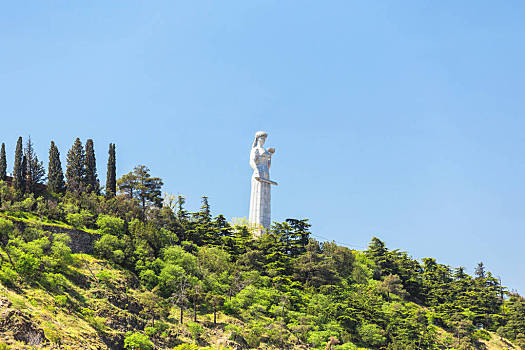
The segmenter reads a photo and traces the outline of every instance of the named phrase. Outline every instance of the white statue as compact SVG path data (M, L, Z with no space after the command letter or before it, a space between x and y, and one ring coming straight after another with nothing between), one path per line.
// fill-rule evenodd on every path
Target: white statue
M250 165L254 171L251 180L251 193L250 204L249 223L257 227L257 230L260 234L263 228L268 228L271 224L271 185L277 185L277 183L270 180L269 170L271 165L271 158L276 149L270 147L267 151L263 146L267 136L266 132L259 131L255 135L255 139L250 154Z

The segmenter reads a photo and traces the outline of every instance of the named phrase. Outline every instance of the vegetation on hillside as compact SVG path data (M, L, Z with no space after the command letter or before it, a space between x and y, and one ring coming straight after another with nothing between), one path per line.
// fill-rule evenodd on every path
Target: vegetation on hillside
M49 347L135 349L259 348L410 349L525 349L525 300L517 294L509 292L480 262L473 277L465 273L465 267L451 268L429 257L419 262L400 250L389 250L380 239L374 237L366 251L355 251L331 242L320 242L312 238L307 220L290 219L272 225L267 234L254 238L248 226L242 223L229 223L222 215L212 216L208 198L202 197L202 206L197 212L187 212L183 197L162 196L162 179L151 176L149 169L141 164L117 180L115 145L110 145L106 190L99 183L92 139L84 146L78 138L67 154L66 171L62 169L59 152L53 141L50 146L47 185L42 163L38 161L30 140L23 151L20 137L16 150L12 177L7 177L4 144L0 152L0 340L14 348L26 346ZM73 228L99 235L89 254L72 254L69 231Z

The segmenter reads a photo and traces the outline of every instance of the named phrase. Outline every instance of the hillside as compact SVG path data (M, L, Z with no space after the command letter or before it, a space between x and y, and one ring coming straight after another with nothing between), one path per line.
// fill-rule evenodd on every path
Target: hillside
M66 171L62 167L57 146L51 142L46 184L44 166L36 157L30 139L23 151L20 137L16 148L13 177L6 176L5 146L0 152L0 349L44 348L95 349L278 349L514 349L525 348L525 301L520 295L510 292L480 263L471 277L463 267L453 268L430 258L415 260L406 252L388 249L380 239L373 237L366 251L352 250L331 242L320 242L312 238L308 220L290 219L272 225L264 235L256 236L253 228L241 221L230 223L221 215L213 216L207 197L202 197L202 207L197 212L187 212L184 198L162 193L163 179L151 176L148 167L140 165L120 178L116 178L115 145L110 144L106 186L102 189L97 175L93 141L88 139L85 149L78 138L68 153Z
M449 328L437 321L441 311L411 299L404 284L390 275L374 277L383 262L369 258L376 247L373 242L368 252L350 251L331 243L320 244L310 239L296 259L308 256L302 282L297 286L300 276L290 277L278 272L286 269L276 261L267 264L269 274L257 268L255 251L247 252L238 257L246 267L236 271L220 271L224 276L206 276L213 281L191 281L192 286L185 291L183 323L180 322L180 295L163 295L160 283L154 285L146 273L136 273L116 261L116 249L110 252L112 259L104 258L99 245L81 246L80 250L97 251L94 255L81 253L67 236L105 236L108 229L118 230L118 220L108 225L99 220L100 230L75 229L70 224L39 217L36 213L7 211L0 215L2 234L11 228L10 240L2 253L0 316L0 341L14 350L29 345L39 348L121 349L134 339L146 349L151 344L160 349L190 348L188 344L218 348L323 348L331 336L345 343L334 348L348 349L361 348L406 348L445 349L453 347L459 333L462 344L456 348L499 349L519 349L494 332L475 330L472 322ZM203 244L199 247L188 240L170 251L183 269L190 269L188 261L195 259L193 268L221 270L221 264L232 264L233 256L213 244ZM346 281L337 278L338 283L328 283L327 279L335 279L337 272L316 259L327 249L342 250L342 268L353 266ZM361 308L354 315L375 321L365 331L358 327L354 334L341 324L346 324L346 315L334 317L338 312L330 308L348 308L339 303L349 303ZM229 239L260 244L267 250L269 242L251 240L244 226L237 226ZM420 336L398 347L387 338L400 330ZM209 283L224 283L229 280L230 285L219 287L217 295L209 294ZM468 316L462 321L477 318L468 310L458 310ZM331 299L346 291L350 293L335 303ZM197 318L195 323L192 298L196 298ZM286 294L274 286L289 284ZM11 253L15 268L10 268L7 250ZM76 249L78 254L72 254L61 242ZM160 281L166 271L164 267L156 275ZM378 322L386 317L392 318L383 325ZM277 224L282 233L288 224ZM504 307L508 308L511 301L508 297ZM212 311L217 308L216 323ZM28 254L35 259L31 266ZM170 281L179 287L181 281ZM294 241L297 250L302 245ZM253 264L253 271L246 264Z

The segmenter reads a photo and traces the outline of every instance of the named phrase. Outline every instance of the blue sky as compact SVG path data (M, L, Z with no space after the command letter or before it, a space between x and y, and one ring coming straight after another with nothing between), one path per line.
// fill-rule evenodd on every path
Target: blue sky
M417 258L434 257L444 264L467 267L470 274L480 260L510 288L525 292L525 271L522 258L525 242L525 131L525 45L524 3L517 1L495 2L353 1L125 1L64 1L3 2L0 6L0 140L6 143L10 165L17 137L31 135L40 157L47 160L48 144L53 138L64 156L76 137L95 139L100 179L105 180L108 142L116 143L119 176L139 164L147 164L154 175L164 178L166 192L187 196L189 209L197 209L201 195L209 195L215 214L222 213L229 218L248 216L251 172L247 159L255 131L268 131L267 145L276 148L271 177L280 184L273 192L273 219L310 218L313 234L358 248L365 248L373 235L378 236L391 248L401 248Z

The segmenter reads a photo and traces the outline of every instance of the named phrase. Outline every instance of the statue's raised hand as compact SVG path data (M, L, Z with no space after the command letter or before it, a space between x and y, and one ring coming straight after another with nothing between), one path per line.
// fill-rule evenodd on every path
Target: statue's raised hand
M275 148L268 148L268 152L271 154L275 153Z

